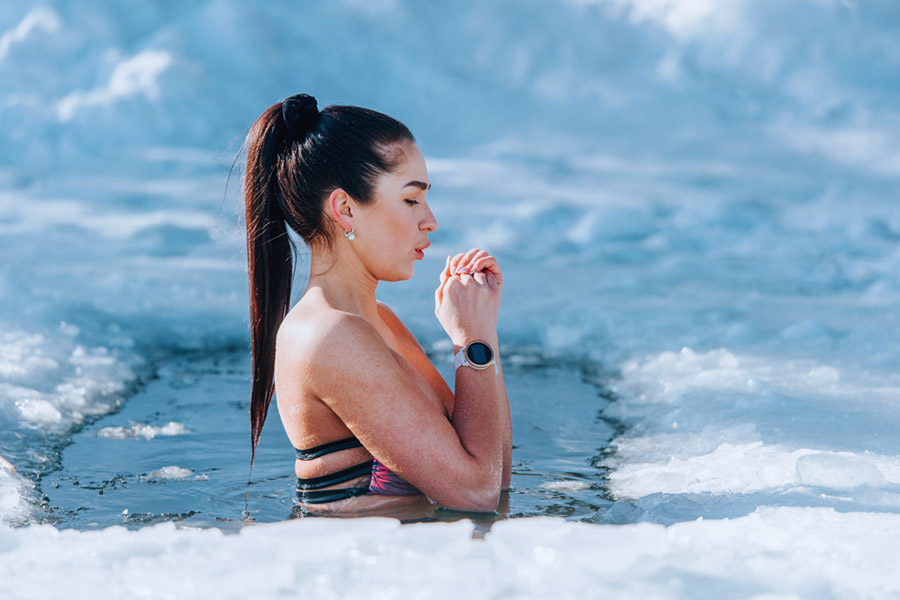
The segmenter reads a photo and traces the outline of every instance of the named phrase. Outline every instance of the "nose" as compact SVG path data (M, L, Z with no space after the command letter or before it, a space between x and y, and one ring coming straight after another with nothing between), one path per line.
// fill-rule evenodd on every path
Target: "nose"
M420 229L424 231L431 232L437 229L437 222L430 208L426 205L426 213L425 217L420 224Z

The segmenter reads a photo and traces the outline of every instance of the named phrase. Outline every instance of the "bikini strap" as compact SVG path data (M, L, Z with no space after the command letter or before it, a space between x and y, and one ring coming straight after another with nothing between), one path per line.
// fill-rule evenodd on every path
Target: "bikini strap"
M369 487L350 487L331 490L318 490L314 491L302 490L297 490L294 495L294 502L306 504L318 504L332 502L365 495L369 494Z
M346 449L358 447L362 447L362 443L355 437L352 437L323 444L310 449L295 449L297 459L302 460L310 460L331 453Z
M372 475L373 459L364 462L330 474L318 477L310 478L298 478L297 490L314 490L345 482L355 478L367 475Z

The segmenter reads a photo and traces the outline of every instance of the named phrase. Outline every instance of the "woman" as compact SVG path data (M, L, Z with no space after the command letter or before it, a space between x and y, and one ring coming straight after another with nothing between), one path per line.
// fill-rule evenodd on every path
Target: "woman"
M297 451L295 502L308 509L357 512L403 503L421 503L425 497L444 507L472 511L493 511L510 478L511 430L508 401L499 364L496 327L503 277L495 258L477 248L448 259L435 294L436 315L453 342L457 363L454 395L407 328L388 307L375 300L377 283L409 279L437 224L425 198L430 186L424 160L409 129L389 116L358 107L330 106L320 112L313 97L301 93L271 107L255 123L249 135L245 193L251 299L250 303L253 368L251 407L252 448L254 453L274 390L286 432ZM286 227L293 229L311 249L310 280L304 295L289 312L293 258Z

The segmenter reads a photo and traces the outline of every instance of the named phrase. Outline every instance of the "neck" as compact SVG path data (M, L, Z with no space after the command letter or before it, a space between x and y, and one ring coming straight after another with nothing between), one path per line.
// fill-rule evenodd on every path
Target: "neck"
M378 330L382 330L382 322L378 315L377 304L375 293L379 280L372 275L352 252L332 252L327 249L313 248L311 256L310 279L305 293L317 292L332 308L360 316L368 321Z

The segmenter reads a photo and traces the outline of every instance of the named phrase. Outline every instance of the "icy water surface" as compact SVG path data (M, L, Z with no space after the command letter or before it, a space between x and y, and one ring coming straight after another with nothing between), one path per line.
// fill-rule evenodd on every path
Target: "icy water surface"
M40 491L47 496L47 520L59 527L90 529L118 525L137 527L165 521L231 530L239 527L247 501L255 522L280 521L295 516L291 500L294 482L292 450L275 409L271 410L258 450L250 486L246 486L249 465L247 376L249 365L246 350L227 352L181 354L160 364L151 380L115 414L97 420L73 435L62 453L61 465L40 480ZM602 374L571 364L514 366L517 356L513 355L507 370L515 431L515 445L512 488L496 516L476 516L482 525L498 518L552 515L575 519L589 518L601 507L609 504L599 457L614 432L599 416L608 401L602 398ZM438 511L437 520L458 519L466 515L452 511Z

